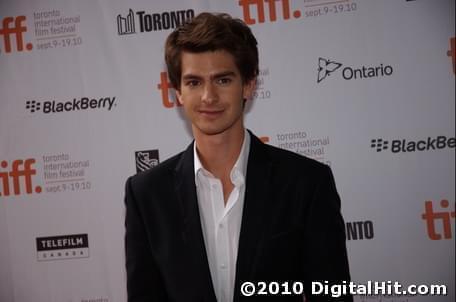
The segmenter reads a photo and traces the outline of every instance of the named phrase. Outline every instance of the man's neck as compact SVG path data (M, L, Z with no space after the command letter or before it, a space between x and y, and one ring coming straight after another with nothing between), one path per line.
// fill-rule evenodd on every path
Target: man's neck
M222 180L228 178L232 168L240 154L245 132L243 125L235 131L230 131L215 135L206 135L194 132L196 147L200 161L204 168L210 172L216 177Z

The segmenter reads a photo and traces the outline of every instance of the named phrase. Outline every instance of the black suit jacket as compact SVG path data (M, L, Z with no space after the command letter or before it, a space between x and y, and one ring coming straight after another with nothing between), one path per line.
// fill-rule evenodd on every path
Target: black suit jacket
M308 301L335 301L326 296L311 297L310 292L310 281L327 280L331 282L339 282L350 278L345 244L344 223L340 213L340 202L329 167L311 159L263 143L251 133L251 142L247 171L245 198L237 259L234 301L303 301L301 296L243 297L240 293L240 285L245 281L305 281L305 291ZM193 152L193 143L186 150L149 170L129 178L126 185L126 234L125 238L128 302L159 301L212 302L216 301L207 258L200 220L195 183ZM352 301L349 296L336 301Z

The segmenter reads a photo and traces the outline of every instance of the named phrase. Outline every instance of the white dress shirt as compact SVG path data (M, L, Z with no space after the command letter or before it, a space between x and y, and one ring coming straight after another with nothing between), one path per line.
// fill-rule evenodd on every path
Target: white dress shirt
M236 264L240 231L244 201L247 164L250 146L250 137L245 129L244 138L239 156L230 173L230 178L234 187L227 200L226 207L224 202L223 189L221 180L216 178L208 171L203 167L196 151L196 142L194 145L194 161L195 181L202 229L208 260L211 276L216 296L218 302L231 302L233 299Z

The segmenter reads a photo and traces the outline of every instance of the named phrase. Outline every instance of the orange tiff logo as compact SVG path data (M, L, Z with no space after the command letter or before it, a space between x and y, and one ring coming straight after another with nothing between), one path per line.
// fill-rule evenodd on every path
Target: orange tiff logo
M0 28L0 36L3 36L4 48L5 53L12 53L12 47L11 36L15 36L16 48L20 52L24 50L24 33L28 30L25 24L26 18L25 16L17 16L16 18L12 17L5 17L2 21L2 28ZM29 51L33 49L33 45L30 43L26 43L25 48Z
M266 19L265 16L265 2L268 10L269 21L273 22L277 21L277 2L281 3L282 16L284 20L290 19L291 12L289 0L241 0L237 3L242 7L243 15L244 22L249 25L255 24L258 20L258 23L264 23ZM293 12L293 18L298 18L302 15L300 9ZM251 6L255 10L258 17L257 21L256 19L252 18L251 11Z
M453 73L456 74L456 39L455 37L451 37L453 38L450 38L450 48L447 52L447 56L451 58L452 61Z
M34 162L35 164L35 159L27 159L25 160L14 160L11 166L10 171L4 171L2 170L8 168L8 162L3 160L0 164L1 169L0 172L0 196L7 196L11 195L11 186L14 195L19 195L24 192L24 188L26 194L33 194L33 189L37 193L41 193L42 189L40 185L33 188L32 179L32 176L36 175L36 171L33 167Z
M424 219L426 223L428 236L432 240L442 240L442 232L438 232L436 229L436 223L439 219L443 228L443 239L452 239L451 218L455 218L455 211L448 210L449 204L449 200L441 200L440 204L441 208L446 209L442 211L434 211L433 205L433 201L425 201L425 211L422 215L422 219Z
M177 106L182 106L177 100L175 96L174 89L174 88L171 84L168 79L167 72L161 72L160 75L160 82L161 83L157 84L157 88L161 91L162 102L165 108L173 108L177 103ZM170 95L174 95L174 101L170 96Z

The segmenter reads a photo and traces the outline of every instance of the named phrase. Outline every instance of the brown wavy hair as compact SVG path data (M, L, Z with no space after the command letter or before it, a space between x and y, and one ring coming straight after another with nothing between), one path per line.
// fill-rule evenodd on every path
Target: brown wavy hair
M244 83L251 81L259 74L257 41L250 29L242 20L234 18L227 14L223 13L209 13L205 12L198 15L189 21L178 27L168 36L165 45L165 61L167 66L169 78L173 86L180 91L181 77L181 55L182 51L194 53L199 53L209 51L224 50L233 55L236 65L239 70Z

